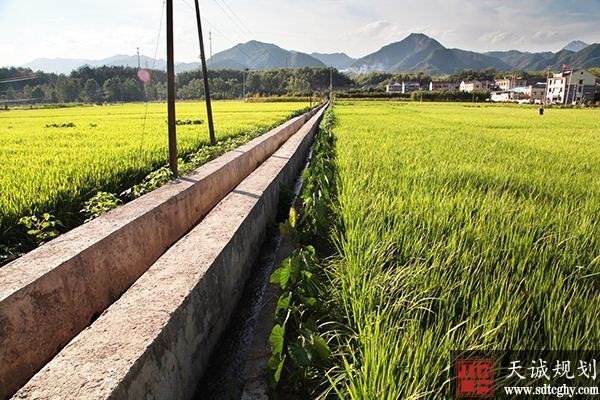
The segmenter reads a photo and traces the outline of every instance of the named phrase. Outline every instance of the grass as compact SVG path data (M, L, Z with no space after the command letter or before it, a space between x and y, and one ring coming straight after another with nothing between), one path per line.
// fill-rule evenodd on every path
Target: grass
M600 116L597 110L549 110L541 117L533 107L421 103L346 102L335 105L338 179L337 228L331 233L339 254L330 267L331 303L341 311L341 318L349 333L340 336L337 354L338 366L328 373L340 397L354 399L387 399L448 398L450 351L461 349L595 349L600 341L600 324L595 306L600 300L600 146L597 126Z
M151 103L80 107L31 110L0 111L0 169L0 244L7 244L12 240L18 219L23 216L48 212L69 213L77 210L81 203L91 197L99 190L117 193L137 182L149 172L167 163L168 155L166 105ZM274 123L281 121L295 111L307 107L308 103L247 103L235 102L215 102L213 106L217 140L233 136L244 132L265 129ZM207 124L177 126L178 148L180 157L208 144ZM181 120L207 120L203 103L184 102L177 105L177 118Z

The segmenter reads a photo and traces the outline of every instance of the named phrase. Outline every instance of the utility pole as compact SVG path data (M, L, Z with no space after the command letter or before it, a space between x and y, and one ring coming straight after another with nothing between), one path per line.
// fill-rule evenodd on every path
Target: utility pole
M543 103L545 105L547 105L548 96L549 92L549 78L550 68L548 65L546 69L547 71L547 76L546 82L545 95Z
M245 102L246 94L246 73L249 69L245 67L244 68L243 72L242 70L243 76L243 88L242 97Z
M216 140L214 131L214 127L212 115L212 110L210 96L207 68L205 54L203 40L201 22L201 18L199 5L199 1L195 0L195 4L197 23L199 39L200 49L200 53L203 75L207 113L208 120L210 141L211 145L216 145Z
M174 42L173 23L173 0L166 0L167 8L167 96L168 118L169 150L169 165L172 172L175 177L178 177L177 154L176 131L175 93L175 78L174 57L173 40Z
M333 82L333 67L330 67L330 77L329 94L329 99L332 100Z
M209 59L212 67L212 33L213 32L209 31Z
M138 66L138 70L142 69L141 68L140 58L139 47L137 47L137 54Z

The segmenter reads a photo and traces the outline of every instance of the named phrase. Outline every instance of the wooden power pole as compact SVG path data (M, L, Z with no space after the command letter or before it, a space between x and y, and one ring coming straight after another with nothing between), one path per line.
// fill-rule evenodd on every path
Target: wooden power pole
M206 61L204 48L200 14L199 1L195 0L195 4L197 23L199 37L200 49L200 53L203 75L204 86L209 130L210 141L211 145L216 145L216 140L214 130L214 126L213 122L209 86L208 81L208 77Z
M167 0L167 86L167 96L168 118L169 153L169 166L174 176L178 176L176 132L175 92L175 80L174 57L173 40L174 42L173 25L173 0Z

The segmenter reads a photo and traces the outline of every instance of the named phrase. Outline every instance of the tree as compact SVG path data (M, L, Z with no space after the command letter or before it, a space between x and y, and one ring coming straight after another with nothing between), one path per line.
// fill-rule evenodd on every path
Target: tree
M297 76L293 76L289 78L287 89L287 93L293 96L306 96L311 95L311 86L309 82L305 79L301 77Z
M158 100L158 96L156 86L152 80L147 80L149 81L144 82L144 95L147 101L148 100Z
M119 78L110 78L105 81L103 86L105 98L108 101L116 102L122 100L121 87Z
M31 98L36 99L43 99L45 94L42 88L38 85L31 91Z
M32 92L33 88L29 85L28 84L24 86L23 91L23 98L26 99L31 99L32 97Z
M192 79L188 84L183 86L178 90L177 94L179 98L186 99L198 99L204 96L204 87L202 79Z
M55 88L57 98L61 102L71 102L77 100L80 91L80 87L78 82L76 79L68 78L63 75L60 75L56 83Z
M136 80L132 78L129 78L124 80L121 84L121 95L123 101L138 101L143 100L144 94L142 89Z
M13 100L17 98L17 94L15 90L12 86L9 86L6 92L6 98L9 100Z
M158 82L156 85L157 100L161 101L167 98L167 90L166 85L162 82Z
M99 97L99 86L97 82L93 79L90 78L85 82L84 87L83 94L83 98L86 102L93 103L97 101Z
M45 84L40 87L44 94L43 97L44 101L51 102L56 102L57 98L54 86L50 84Z

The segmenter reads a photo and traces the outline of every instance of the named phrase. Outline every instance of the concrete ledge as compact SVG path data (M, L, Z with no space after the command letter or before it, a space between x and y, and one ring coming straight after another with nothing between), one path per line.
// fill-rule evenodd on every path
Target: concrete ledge
M267 224L273 220L277 208L280 185L292 183L303 164L303 157L309 147L323 110L217 205L201 222L157 260L139 280L116 302L105 311L93 324L74 339L14 396L20 399L107 399L187 399L193 396L197 383L208 361L210 353L223 330L242 290L257 252L263 240Z
M163 253L186 233L216 204L274 152L317 111L316 110L296 118L207 164L187 175L106 215L67 233L0 269L0 399L8 398L70 341L128 289Z

